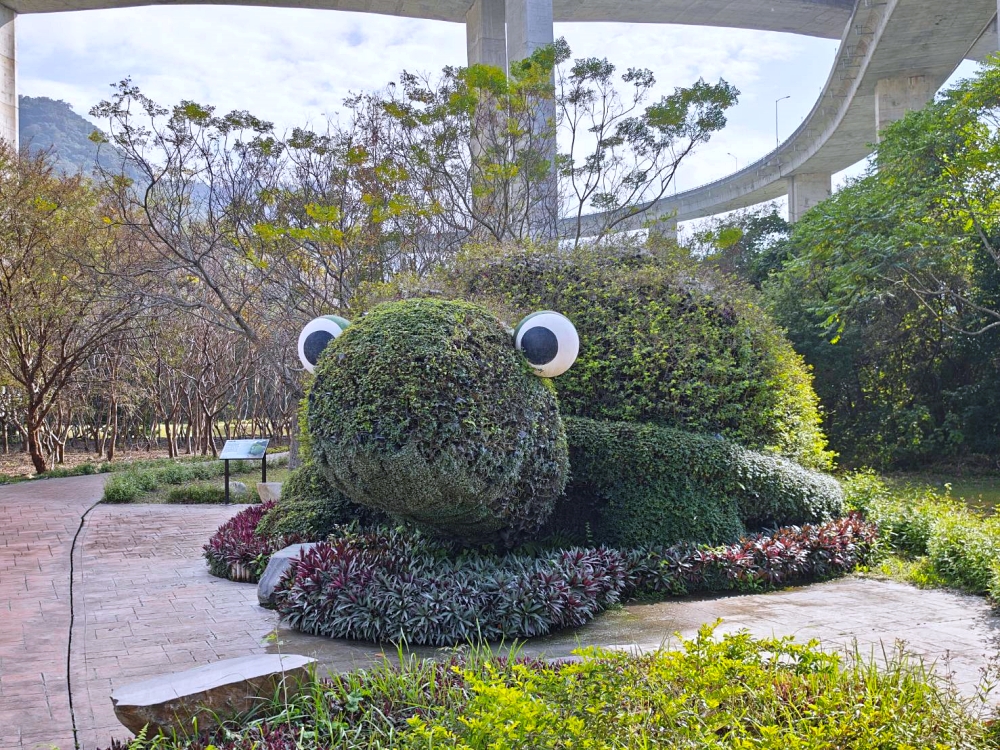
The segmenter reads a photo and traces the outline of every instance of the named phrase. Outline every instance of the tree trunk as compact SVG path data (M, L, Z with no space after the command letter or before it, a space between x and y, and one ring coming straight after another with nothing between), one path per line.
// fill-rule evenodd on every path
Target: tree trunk
M107 443L106 450L106 460L109 462L113 461L115 453L117 437L118 437L118 418L117 399L113 397L110 401L109 426L110 438Z
M37 474L44 474L48 469L46 460L41 443L41 433L43 426L43 420L37 416L37 412L33 409L29 408L28 415L26 422L26 437L27 449L34 468Z

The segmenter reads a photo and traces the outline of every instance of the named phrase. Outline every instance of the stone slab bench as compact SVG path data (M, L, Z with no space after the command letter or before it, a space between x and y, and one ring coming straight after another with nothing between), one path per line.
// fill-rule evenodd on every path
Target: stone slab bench
M272 555L264 572L259 579L257 590L259 605L272 610L276 605L274 594L276 588L282 577L290 568L293 560L297 559L303 551L311 549L318 543L302 543L291 545L282 549Z
M117 719L135 735L148 725L147 737L153 737L159 732L167 734L174 730L181 736L192 733L196 715L198 729L213 728L225 721L247 712L287 688L290 696L311 680L308 667L315 659L293 654L264 654L223 660L181 672L165 675L120 687L113 692L111 698Z
M283 482L260 482L257 485L258 496L263 504L271 500L277 501L280 497Z

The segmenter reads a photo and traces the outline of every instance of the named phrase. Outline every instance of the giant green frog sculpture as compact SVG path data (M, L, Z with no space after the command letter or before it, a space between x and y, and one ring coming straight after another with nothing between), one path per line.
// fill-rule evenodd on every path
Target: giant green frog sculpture
M308 394L307 419L312 460L331 484L353 502L467 543L496 543L508 547L542 535L574 535L584 541L634 546L682 541L722 542L756 526L818 519L837 512L841 499L836 481L783 459L749 451L715 436L700 436L651 424L606 422L560 416L557 397L558 377L572 367L581 346L574 323L554 310L533 312L511 328L482 306L460 301L413 299L382 304L352 323L333 315L314 319L299 336L299 359L315 377Z

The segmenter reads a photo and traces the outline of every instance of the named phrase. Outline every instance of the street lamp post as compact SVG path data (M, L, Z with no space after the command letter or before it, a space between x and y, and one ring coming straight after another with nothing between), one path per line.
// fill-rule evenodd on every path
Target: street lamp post
M735 171L738 171L738 160L736 156L731 153L726 152L728 153L726 154L734 158L735 167Z
M791 95L787 95L776 100L775 103L775 126L776 148L780 145L778 125L778 106L779 102L787 99L791 98Z

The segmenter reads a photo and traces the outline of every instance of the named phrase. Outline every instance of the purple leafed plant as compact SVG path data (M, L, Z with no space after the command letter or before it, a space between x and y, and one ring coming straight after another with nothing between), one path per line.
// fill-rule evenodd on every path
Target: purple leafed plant
M275 505L275 500L245 508L221 526L204 547L204 554L208 562L210 572L214 575L236 581L256 582L262 574L271 555L284 547L304 540L297 535L266 537L257 535L256 530L263 516Z
M625 552L609 548L554 550L534 554L514 553L495 555L466 550L460 553L417 534L399 530L350 533L305 552L279 592L279 611L293 627L311 634L370 641L403 641L416 645L450 645L475 641L534 637L586 623L610 605L628 597L659 597L713 590L757 591L793 583L825 578L850 571L871 553L877 529L854 515L822 524L781 528L772 534L751 537L729 546L710 548L682 545Z

